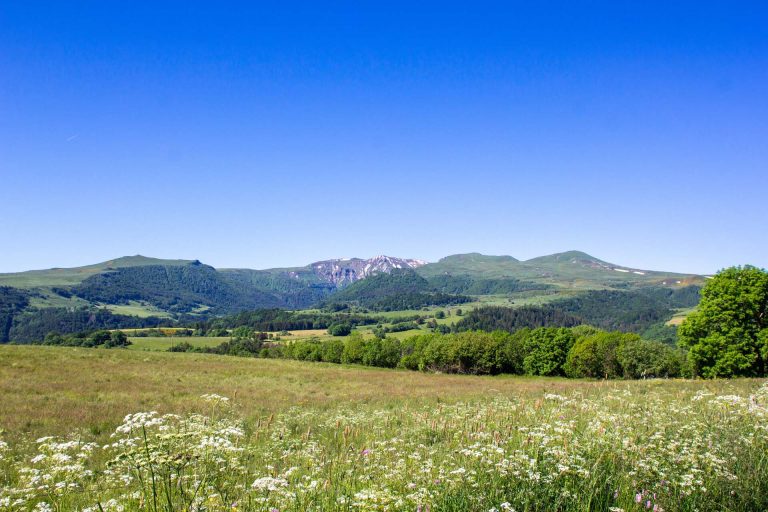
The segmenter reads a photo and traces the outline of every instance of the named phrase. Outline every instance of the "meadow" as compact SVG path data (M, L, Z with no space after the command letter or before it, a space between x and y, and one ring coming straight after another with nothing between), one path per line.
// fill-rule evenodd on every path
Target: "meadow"
M1 346L0 351L0 428L0 510L109 510L282 511L325 510L498 511L569 510L742 511L768 509L768 385L764 380L702 381L584 381L544 378L461 376L209 355L54 347Z
M128 348L132 350L157 351L166 351L170 348L181 343L188 343L195 348L214 347L231 339L229 336L221 337L173 336L148 336L134 337L128 336L131 343Z

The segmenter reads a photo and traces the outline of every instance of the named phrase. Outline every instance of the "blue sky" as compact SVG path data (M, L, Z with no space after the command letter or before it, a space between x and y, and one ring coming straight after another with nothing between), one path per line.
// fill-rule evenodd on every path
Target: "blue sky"
M768 4L757 2L499 2L436 3L140 2L24 2L0 5L0 271L80 265L136 253L161 257L198 259L218 267L265 267L299 265L324 258L385 254L434 260L449 254L473 251L527 258L576 248L609 261L642 268L708 273L733 264L768 265Z

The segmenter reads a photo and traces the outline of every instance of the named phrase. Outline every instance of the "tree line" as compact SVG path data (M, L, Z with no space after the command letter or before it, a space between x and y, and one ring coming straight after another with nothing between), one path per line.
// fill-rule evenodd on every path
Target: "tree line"
M524 328L512 333L501 331L490 332L474 331L447 334L426 333L401 340L389 337L366 338L357 332L343 339L321 340L315 339L276 343L264 342L255 336L233 339L218 346L194 348L188 344L180 344L169 349L176 352L186 351L343 364L359 364L368 366L437 372L485 375L510 374L540 376L561 376L579 378L630 378L691 376L684 351L674 349L662 343L643 339L638 334L603 331L587 325L573 328L542 327L534 329Z

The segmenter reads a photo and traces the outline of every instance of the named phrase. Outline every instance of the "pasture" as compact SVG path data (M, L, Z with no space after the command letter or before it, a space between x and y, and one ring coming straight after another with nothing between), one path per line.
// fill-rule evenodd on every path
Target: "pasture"
M214 347L231 339L230 337L214 337L180 336L158 336L134 337L128 336L132 344L127 348L131 350L156 351L166 351L173 346L183 343L188 343L194 347Z
M768 501L768 383L757 379L701 381L584 381L547 378L461 376L209 355L58 347L0 346L0 429L0 510L292 511L318 510L579 511L666 511L766 510Z

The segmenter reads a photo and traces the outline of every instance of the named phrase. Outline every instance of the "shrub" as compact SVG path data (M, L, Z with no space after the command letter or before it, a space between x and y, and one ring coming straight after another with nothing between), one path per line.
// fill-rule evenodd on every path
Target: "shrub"
M531 331L524 348L526 354L523 361L523 367L526 374L531 375L549 376L564 375L563 367L566 361L567 355L574 342L574 335L568 328L538 328Z
M333 336L347 336L351 333L352 329L351 325L347 323L338 323L331 325L328 329L328 333Z

